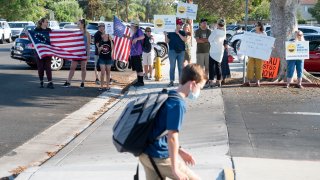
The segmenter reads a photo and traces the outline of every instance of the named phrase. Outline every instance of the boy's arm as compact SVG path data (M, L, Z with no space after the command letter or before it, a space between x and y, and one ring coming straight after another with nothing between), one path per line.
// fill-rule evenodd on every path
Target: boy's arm
M179 140L178 135L179 135L177 131L169 130L168 133L168 140L169 152L169 156L171 160L171 169L174 176L178 179L187 179L187 176L180 171L179 168L178 160L179 152Z

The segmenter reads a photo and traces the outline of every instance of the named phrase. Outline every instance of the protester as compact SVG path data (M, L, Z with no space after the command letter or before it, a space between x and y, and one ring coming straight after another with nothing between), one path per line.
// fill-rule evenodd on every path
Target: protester
M99 44L98 48L99 54L99 58L98 63L100 66L101 71L100 75L100 79L101 81L99 91L102 91L104 87L104 84L106 84L106 91L110 91L109 83L110 79L111 66L113 63L113 61L111 55L114 48L111 36L109 34L103 33L102 36L102 40ZM106 79L106 81L103 80Z
M63 87L70 87L71 83L70 82L73 76L79 62L80 62L81 66L81 79L82 79L81 83L80 88L84 88L84 84L86 76L86 68L87 62L90 58L90 44L91 40L90 39L90 35L88 31L87 31L85 27L86 25L85 19L80 19L77 24L81 32L83 33L84 41L86 47L87 59L85 60L75 60L71 61L71 64L68 79L64 84Z
M103 23L99 23L98 26L98 30L94 35L95 52L94 61L95 59L95 68L94 68L96 80L95 81L95 82L98 86L100 84L97 67L98 66L98 62L99 56L98 47L102 39L102 35L105 31L105 24Z
M132 42L130 55L131 67L132 65L132 70L136 71L137 75L137 82L133 85L136 86L144 86L144 76L142 64L142 41L145 37L142 31L139 27L139 21L135 20L132 20L130 28L131 28L131 38Z
M255 77L256 82L256 86L259 87L260 87L260 81L262 78L262 72L263 60L257 58L249 57L249 59L247 65L247 82L243 85L246 86L251 86L250 81L252 81ZM267 35L265 31L264 32L264 27L262 23L260 22L258 22L255 26L256 33L258 34Z
M224 53L223 58L221 63L222 77L222 82L220 83L224 84L226 83L226 79L231 77L230 69L228 59L228 41L226 40L224 40Z
M297 83L296 87L299 88L304 88L302 85L302 81L304 66L304 60L302 59L299 59L295 60L287 60L287 81L286 88L289 88L292 80L295 69L296 67L297 75ZM295 32L295 41L305 41L304 39L303 32L299 30Z
M190 24L186 23L183 27L183 31L185 32L187 40L186 39L185 46L185 51L184 60L183 67L185 67L187 65L191 63L191 50L192 40L191 31Z
M36 55L37 61L38 74L40 81L40 88L44 88L44 84L43 79L44 75L44 71L46 71L47 80L48 80L47 88L52 89L54 89L54 86L52 80L51 60L53 58L50 56L45 57L41 59L40 59L38 55ZM46 18L41 18L38 22L37 27L33 30L36 31L51 31L50 27L49 29L48 26L48 19Z
M208 39L208 40L210 44L209 63L209 81L210 87L214 87L214 85L213 81L215 76L217 76L216 85L216 86L221 87L221 78L222 74L221 69L221 64L224 53L225 48L224 45L224 41L226 38L225 22L223 19L219 19L221 20L218 20L216 29L213 30Z
M208 27L207 23L207 19L203 18L200 21L200 27L199 29L195 31L195 37L197 44L196 56L197 60L197 64L201 65L205 70L206 75L210 74L209 73L209 55L210 45L208 41L208 37L210 36L211 32L211 31ZM209 82L207 82L206 84L206 88L208 86Z
M167 87L171 87L174 86L175 74L175 69L177 63L178 65L179 79L181 78L181 74L183 66L184 57L185 53L185 43L187 40L186 36L184 31L181 30L183 25L183 23L181 19L177 19L176 22L176 28L175 32L164 32L165 38L165 42L169 44L169 51L170 71L170 82Z
M150 80L152 78L153 70L153 63L155 56L155 54L154 49L152 44L154 41L153 37L151 34L151 29L150 27L146 27L145 32L145 36L142 56L143 60L144 70L144 77L146 80Z
M184 119L184 115L186 111L185 98L188 98L195 101L200 95L200 90L206 82L206 79L204 71L202 67L196 64L190 64L183 68L181 76L181 83L179 87L176 91L169 91L169 97L159 111L155 124L151 133L149 136L150 139L157 139L148 145L144 153L139 156L140 161L144 167L147 180L160 179L156 171L151 162L153 160L163 179L167 177L171 179L185 179L196 180L201 179L195 173L186 166L186 164L193 165L195 164L194 157L179 145L179 134ZM164 131L168 131L166 135L159 137ZM180 162L179 155L182 159L184 162Z

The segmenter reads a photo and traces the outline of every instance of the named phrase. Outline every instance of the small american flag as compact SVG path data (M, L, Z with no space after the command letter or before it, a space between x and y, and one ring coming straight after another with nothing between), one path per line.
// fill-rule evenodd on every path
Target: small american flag
M124 61L128 61L129 56L130 54L131 40L126 37L129 36L130 36L130 29L121 22L118 18L114 16L114 50L112 53L112 58L116 60Z
M41 59L48 56L55 56L63 59L74 60L86 60L87 58L83 32L79 31L54 30L51 31L29 31L29 36L38 54Z

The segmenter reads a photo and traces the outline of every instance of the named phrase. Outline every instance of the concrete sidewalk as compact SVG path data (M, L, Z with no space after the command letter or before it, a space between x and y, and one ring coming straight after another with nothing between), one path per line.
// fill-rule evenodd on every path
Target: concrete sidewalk
M148 81L144 87L135 88L131 87L126 95L102 116L90 127L76 138L53 157L42 165L33 167L26 170L15 179L22 180L28 179L37 180L44 179L48 180L67 179L133 179L138 161L132 154L118 153L112 143L112 128L125 105L131 98L152 92L160 91L162 88L166 88L168 81L169 62L163 68L164 80L160 82ZM232 165L230 157L226 155L229 149L228 142L228 136L224 113L224 105L220 89L208 89L202 91L199 100L190 102L192 101L187 100L187 114L181 132L181 145L195 156L196 162L196 166L191 168L205 180L218 179L223 179L224 169L232 170ZM140 178L145 179L142 166L140 166Z

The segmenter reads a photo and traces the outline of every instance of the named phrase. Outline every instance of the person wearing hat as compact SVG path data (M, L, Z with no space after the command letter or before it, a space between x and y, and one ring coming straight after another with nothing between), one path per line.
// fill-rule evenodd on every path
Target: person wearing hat
M137 75L137 82L133 85L136 86L144 86L144 76L142 62L142 52L143 54L142 45L142 41L145 37L143 32L142 31L139 27L139 21L135 20L133 20L132 19L130 29L131 27L131 38L130 38L132 43L131 45L130 58L132 69L132 70L136 71Z
M196 57L197 61L196 62L205 69L205 72L207 76L209 73L209 55L210 45L208 41L208 37L210 36L211 32L207 25L207 19L203 18L200 21L200 27L195 32L195 37L197 44ZM207 83L206 86L208 83L207 81Z
M185 51L185 43L187 40L185 32L182 30L183 23L181 19L177 19L176 22L176 28L175 32L164 32L165 36L165 42L169 44L169 51L170 71L170 82L167 87L171 87L174 86L175 74L175 68L177 63L178 65L179 79L180 79L183 66Z
M98 74L97 65L99 57L99 54L98 49L99 45L102 40L102 34L105 33L105 24L101 22L99 23L98 24L98 30L94 35L95 52L94 61L95 59L95 66L94 71L95 69L95 75L96 79L95 81L98 86L100 83Z
M223 19L219 19L217 23L217 28L213 30L208 39L209 43L210 43L209 60L209 85L214 88L213 81L215 76L217 76L216 86L221 87L221 78L222 74L221 69L221 64L224 53L225 48L224 45L224 41L226 38L225 22Z

